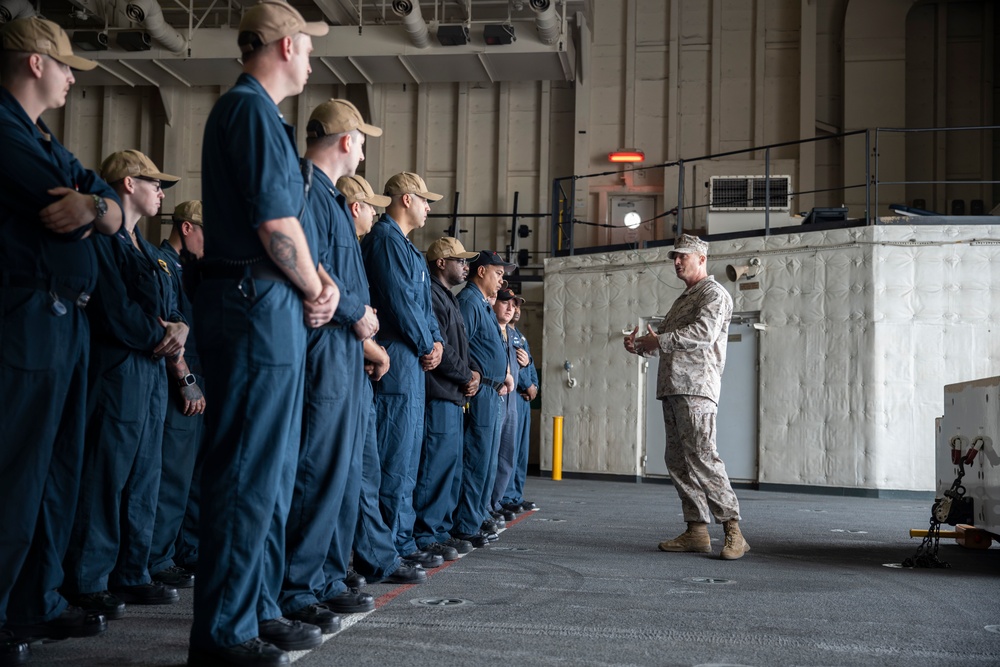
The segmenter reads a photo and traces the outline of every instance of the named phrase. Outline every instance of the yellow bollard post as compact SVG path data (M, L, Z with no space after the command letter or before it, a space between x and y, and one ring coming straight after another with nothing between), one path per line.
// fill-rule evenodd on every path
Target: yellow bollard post
M553 456L552 479L557 481L562 480L562 460L563 438L563 416L553 416Z

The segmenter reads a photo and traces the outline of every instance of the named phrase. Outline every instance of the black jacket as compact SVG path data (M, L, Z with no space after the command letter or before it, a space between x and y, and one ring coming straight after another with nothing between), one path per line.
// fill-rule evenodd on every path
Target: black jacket
M426 373L426 400L446 400L462 406L467 402L461 387L470 380L472 370L479 371L478 367L470 357L468 349L468 343L464 321L455 296L435 276L431 275L431 295L432 307L444 341L444 347L441 363L433 371Z

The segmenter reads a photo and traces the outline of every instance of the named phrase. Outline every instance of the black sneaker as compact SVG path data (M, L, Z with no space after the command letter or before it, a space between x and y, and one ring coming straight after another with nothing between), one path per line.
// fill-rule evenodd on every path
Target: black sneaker
M520 503L523 512L532 511L538 509L538 506L534 503L523 499Z
M482 532L488 535L491 533L498 533L501 527L496 521L491 519L487 519L482 523L481 528Z
M180 599L176 588L159 583L153 583L130 586L115 587L111 592L127 604L150 605L164 605L176 603Z
M441 544L455 549L458 554L466 554L472 552L475 546L470 541L456 538L454 537L450 537L441 543Z
M503 509L514 514L518 514L525 511L519 503L509 503L501 505Z
M383 583L398 584L418 584L426 582L427 578L427 573L421 565L403 560L400 564L397 569L383 579Z
M501 512L490 511L490 518L485 521L492 521L496 526L498 530L506 527L506 522L505 518Z
M168 587L179 588L190 588L194 586L194 581L195 577L194 572L182 567L174 565L156 573L151 575L153 582L159 583Z
M214 647L209 649L190 647L187 667L214 667L227 666L280 667L291 664L288 654L277 647L258 638L255 638L241 644L230 647Z
M347 614L352 613L363 613L373 611L375 607L373 596L355 589L349 589L333 597L323 601L323 604L335 612Z
M513 521L516 517L516 513L504 508L505 509L498 510L498 514L501 515L505 522Z
M259 634L261 639L285 651L306 650L314 648L322 644L322 631L317 626L299 621L293 621L283 617L259 622Z
M125 602L117 596L106 590L98 592L78 595L69 599L74 606L90 611L94 611L102 615L108 620L118 620L124 617L126 608Z
M295 612L286 614L285 618L294 621L301 621L302 623L318 626L323 634L331 634L339 631L341 627L341 619L337 614L324 604L311 604Z
M418 550L410 554L401 556L403 560L421 565L424 569L431 569L439 567L444 564L444 560L441 556Z
M421 549L426 553L440 556L445 562L457 560L459 556L457 549L438 542L434 542Z
M29 643L26 641L15 636L11 631L5 630L0 630L0 665L9 666L14 666L27 664L31 656Z

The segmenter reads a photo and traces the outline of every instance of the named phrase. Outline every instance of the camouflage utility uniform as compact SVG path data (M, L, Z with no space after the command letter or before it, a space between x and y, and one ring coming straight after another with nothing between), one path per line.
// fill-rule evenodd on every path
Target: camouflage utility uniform
M657 398L662 401L666 435L665 462L681 501L685 522L711 523L712 517L719 523L740 518L738 501L729 481L724 464L716 450L716 415L727 348L728 330L733 308L731 296L711 275L683 292L674 303L658 329L660 363L657 384Z

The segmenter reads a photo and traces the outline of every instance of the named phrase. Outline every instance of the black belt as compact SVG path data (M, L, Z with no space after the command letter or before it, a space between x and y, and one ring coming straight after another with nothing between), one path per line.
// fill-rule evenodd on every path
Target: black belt
M292 284L287 275L268 262L262 262L245 265L233 265L216 262L200 264L197 269L203 279L229 279L240 280L248 277L257 280L265 280Z
M2 279L2 286L9 287L34 290L46 292L53 298L53 311L57 309L56 304L60 297L66 299L81 309L85 308L90 299L90 293L71 288L58 282L56 278L47 279L19 274L12 274L4 273ZM61 308L65 313L65 306Z
M504 386L504 382L494 382L488 379L482 378L481 383L493 389L498 393Z

